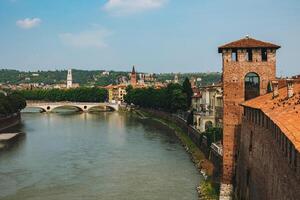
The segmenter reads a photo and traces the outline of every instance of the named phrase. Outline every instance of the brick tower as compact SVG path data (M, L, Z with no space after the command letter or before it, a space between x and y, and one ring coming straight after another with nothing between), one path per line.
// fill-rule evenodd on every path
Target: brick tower
M135 87L137 83L137 75L135 70L135 66L133 66L130 78L130 82L133 87Z
M265 94L270 80L275 79L276 73L276 50L280 48L280 46L250 38L247 36L245 38L229 43L218 48L218 52L222 53L223 87L224 94L223 98L224 104L223 125L224 129L223 138L223 172L221 188L221 199L230 199L230 195L233 191L236 160L238 152L238 137L239 139L241 121L243 113L243 109L239 104L244 101Z

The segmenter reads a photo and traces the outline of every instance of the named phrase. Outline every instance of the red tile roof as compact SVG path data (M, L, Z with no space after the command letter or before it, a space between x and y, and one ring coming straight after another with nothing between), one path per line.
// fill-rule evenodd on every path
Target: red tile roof
M246 48L266 48L279 49L280 47L280 46L267 42L265 42L248 37L246 37L244 38L239 40L223 45L218 48L219 53L221 53L223 49L229 49Z
M296 82L294 86L294 96L288 99L287 96L287 87L279 89L279 96L273 99L272 95L274 94L270 93L242 103L242 106L258 109L260 110L272 120L281 130L292 143L300 153L300 83Z

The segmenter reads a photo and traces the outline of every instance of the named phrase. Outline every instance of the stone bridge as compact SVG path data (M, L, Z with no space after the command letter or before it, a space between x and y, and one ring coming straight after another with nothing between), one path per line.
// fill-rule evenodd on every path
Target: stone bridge
M104 103L84 102L43 102L27 101L27 105L26 108L38 108L42 110L44 112L50 112L57 108L63 107L67 107L76 108L81 111L87 112L91 110L90 109L98 107L101 107L105 109L109 108L115 111L118 111L119 109L119 105L117 104L110 103L104 102Z

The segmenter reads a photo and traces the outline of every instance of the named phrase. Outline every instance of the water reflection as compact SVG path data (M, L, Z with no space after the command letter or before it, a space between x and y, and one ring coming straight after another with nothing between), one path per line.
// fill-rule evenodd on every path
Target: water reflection
M166 127L151 121L147 121L125 114L114 112L112 113L100 113L96 114L86 113L69 114L71 113L31 114L27 113L22 116L24 125L18 128L27 134L26 139L12 149L0 155L0 199L11 200L43 199L47 200L74 199L128 199L132 200L151 199L179 199L197 199L196 187L201 178L186 153L172 133Z

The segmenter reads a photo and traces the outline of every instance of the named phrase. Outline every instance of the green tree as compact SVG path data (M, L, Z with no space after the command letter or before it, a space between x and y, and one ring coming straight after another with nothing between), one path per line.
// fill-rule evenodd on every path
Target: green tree
M183 91L186 95L187 99L187 108L189 109L191 106L193 91L191 87L191 84L188 78L186 77L183 83Z

